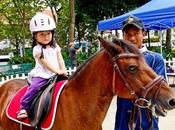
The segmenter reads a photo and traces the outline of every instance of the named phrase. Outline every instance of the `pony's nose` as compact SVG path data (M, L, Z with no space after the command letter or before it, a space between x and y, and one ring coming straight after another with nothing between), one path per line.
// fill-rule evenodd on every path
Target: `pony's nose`
M169 100L169 105L173 107L175 107L175 98L173 98Z

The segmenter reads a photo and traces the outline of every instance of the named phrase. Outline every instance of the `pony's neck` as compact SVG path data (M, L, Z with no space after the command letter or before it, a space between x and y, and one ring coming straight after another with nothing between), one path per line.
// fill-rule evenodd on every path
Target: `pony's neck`
M74 125L78 123L85 125L87 128L87 130L97 130L97 127L91 127L95 125L99 127L102 123L104 119L112 99L113 95L112 90L111 92L112 83L111 79L113 79L111 75L113 74L109 75L110 71L109 63L105 58L104 54L99 54L96 58L91 60L90 63L86 64L85 68L82 68L78 74L68 82L66 86L67 90L64 91L63 94L67 95L67 99L63 103L64 105L66 101L69 108L70 108L68 113L72 119L69 120L73 120L76 122L72 122ZM76 130L80 130L78 129L76 128ZM75 129L70 128L73 130Z

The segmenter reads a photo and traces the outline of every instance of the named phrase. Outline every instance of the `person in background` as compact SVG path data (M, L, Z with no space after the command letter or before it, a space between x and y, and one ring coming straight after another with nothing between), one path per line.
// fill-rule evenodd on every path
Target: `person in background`
M166 67L166 72L169 73L174 73L174 71L172 67L168 65Z
M71 62L71 66L72 68L77 67L77 52L78 54L81 50L81 47L80 47L76 49L74 43L75 42L70 42L69 45L69 53Z
M146 46L143 44L143 40L145 35L145 31L144 26L142 20L137 17L133 16L129 16L123 23L123 27L122 29L123 35L123 39L129 41L130 43L135 45L144 55L145 59L147 63L157 74L162 76L165 78L166 78L165 73L165 66L163 57L158 53L147 50ZM115 120L115 130L129 130L129 128L128 126L132 110L133 110L133 106L134 106L132 101L128 99L124 99L119 97L117 99L117 110ZM150 130L150 128L151 124L150 124L146 110L148 108L141 108L142 117L141 126L138 118L136 121L136 125L134 130L140 130L139 126L140 127L143 129L141 130ZM157 117L153 117L153 130L159 130L158 123L158 119Z
M28 117L28 111L30 107L31 102L33 99L42 88L47 81L53 76L57 74L58 76L61 75L67 76L67 73L63 58L61 52L61 48L56 43L54 39L54 31L56 27L54 20L49 16L45 14L41 13L38 13L31 19L30 24L30 30L32 34L33 38L33 46L32 44L33 50L33 56L35 60L35 66L33 70L31 72L32 76L31 83L28 89L22 99L20 103L21 103L19 112L17 114L17 119L21 120Z

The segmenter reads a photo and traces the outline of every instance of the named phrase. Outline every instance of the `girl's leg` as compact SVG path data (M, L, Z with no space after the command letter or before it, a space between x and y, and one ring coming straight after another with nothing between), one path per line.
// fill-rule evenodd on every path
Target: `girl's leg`
M39 77L34 77L33 76L32 81L30 86L23 97L21 101L21 109L29 110L31 101L37 94L41 89L44 85L46 82L47 84L48 79L44 79Z

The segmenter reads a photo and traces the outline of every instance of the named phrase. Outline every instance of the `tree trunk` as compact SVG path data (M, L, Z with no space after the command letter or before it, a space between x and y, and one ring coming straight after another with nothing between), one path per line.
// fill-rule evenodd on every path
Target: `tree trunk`
M167 29L166 34L166 47L167 49L171 49L171 29Z
M69 0L70 10L70 21L69 34L69 43L74 41L74 32L75 22L75 18L74 5L74 0Z

